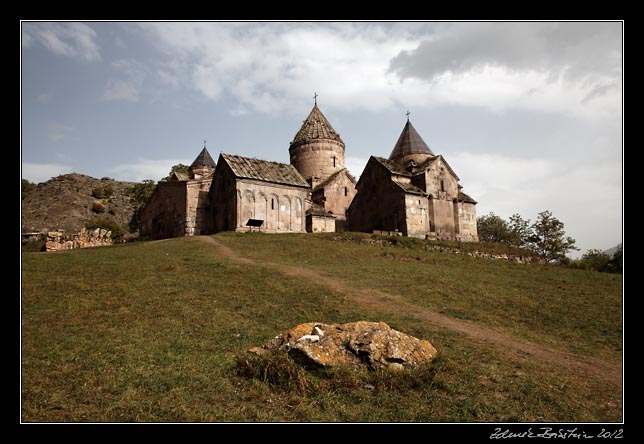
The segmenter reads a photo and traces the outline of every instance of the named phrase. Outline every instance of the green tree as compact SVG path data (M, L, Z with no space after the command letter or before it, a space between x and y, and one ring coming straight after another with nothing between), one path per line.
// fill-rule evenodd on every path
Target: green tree
M611 257L607 254L597 249L591 249L582 255L581 262L583 268L597 271L601 271L605 272L608 271L609 263L611 261Z
M505 243L509 243L512 235L507 222L490 211L489 215L484 215L477 218L477 227L479 240L483 242Z
M135 208L131 219L128 225L128 230L133 233L139 230L141 225L140 216L143 209L156 189L156 183L152 180L145 180L140 183L134 185L128 188L126 192L130 197L131 202Z
M36 189L37 185L25 179L21 179L21 197L23 201L32 191Z
M624 245L620 244L617 250L609 261L607 268L609 272L614 273L623 273L623 246Z
M532 235L532 231L529 224L531 220L524 220L518 213L514 213L509 219L508 228L511 234L510 239L510 244L519 247L525 247L527 246Z
M165 177L160 180L162 181L169 181L173 173L179 173L184 174L189 176L190 172L189 166L180 163L172 166L169 174Z
M529 240L534 250L545 259L549 262L564 259L568 250L579 250L575 246L576 241L572 238L565 235L564 226L563 222L554 217L550 211L544 211L539 214L538 218L531 226L532 231Z

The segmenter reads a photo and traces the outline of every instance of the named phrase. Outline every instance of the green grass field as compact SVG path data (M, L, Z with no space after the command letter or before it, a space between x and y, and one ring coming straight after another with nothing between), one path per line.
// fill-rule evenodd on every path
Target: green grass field
M185 238L52 253L24 253L22 257L22 421L29 422L71 421L114 422L268 422L279 421L372 422L608 422L622 421L621 353L622 341L622 276L541 265L526 265L422 250L422 243L404 242L397 246L368 244L361 240L370 236L351 235L340 241L336 235L275 235L226 233L207 238ZM302 371L289 361L259 362L245 353L298 323L314 321L329 323L361 320L384 321L394 328L432 342L440 356L429 368L396 376L389 374L353 374L339 370ZM435 313L468 327L468 333L429 320ZM512 349L515 342L541 346L540 356ZM495 342L475 334L478 330L499 335ZM551 351L554 359L540 359Z

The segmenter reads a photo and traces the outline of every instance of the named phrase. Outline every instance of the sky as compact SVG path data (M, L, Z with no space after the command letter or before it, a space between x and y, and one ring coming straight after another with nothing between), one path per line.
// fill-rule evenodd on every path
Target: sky
M435 154L442 154L458 175L464 191L478 201L477 215L494 213L506 219L516 213L533 221L546 209L565 224L566 233L577 240L576 258L590 248L607 249L623 241L623 22L21 22L21 177L36 183L71 172L126 181L159 180L177 163L190 164L205 145L216 161L220 152L289 163L288 147L313 105L313 98L346 145L346 167L358 178L371 155L389 157L409 114L411 122Z

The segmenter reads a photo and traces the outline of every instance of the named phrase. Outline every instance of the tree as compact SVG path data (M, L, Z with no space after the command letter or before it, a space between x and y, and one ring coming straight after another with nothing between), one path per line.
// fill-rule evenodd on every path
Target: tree
M609 261L608 266L608 271L612 273L617 273L621 274L623 271L623 246L624 245L620 244L617 249L617 250Z
M564 224L552 215L551 211L544 211L539 214L538 218L531 226L531 232L529 240L536 252L549 262L563 259L569 250L579 250L575 246L575 241L572 237L565 237Z
M608 271L609 263L611 261L611 257L607 254L597 249L591 249L582 255L581 262L582 266L586 269L605 272Z
M31 192L37 188L36 184L32 183L25 179L21 179L21 199L24 200Z
M140 183L134 185L128 188L127 192L134 207L134 211L131 219L128 225L128 229L132 234L139 230L141 223L140 218L140 214L152 195L156 188L156 183L152 180L145 180Z
M190 167L181 163L178 164L174 165L173 165L168 176L164 177L161 181L169 181L173 173L179 173L184 174L189 176L190 172Z
M507 222L492 212L488 215L484 215L477 218L477 227L479 240L483 242L509 243L511 237L511 233L509 228Z
M519 247L523 247L527 246L532 235L532 231L529 225L530 220L524 220L517 212L509 218L509 222L508 226L511 236L510 243L515 246Z

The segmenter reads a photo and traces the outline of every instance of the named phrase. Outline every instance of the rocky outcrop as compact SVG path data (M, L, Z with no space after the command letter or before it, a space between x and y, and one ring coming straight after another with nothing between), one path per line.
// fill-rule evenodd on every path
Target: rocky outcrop
M79 232L70 238L59 232L48 232L45 247L46 251L55 251L91 247L112 245L113 241L111 238L111 231L104 229L97 228L93 230L87 230L83 227Z
M360 321L346 324L327 324L312 322L299 325L281 334L261 347L254 347L249 351L260 355L284 351L288 352L294 359L305 365L328 367L333 366L346 366L357 369L370 369L368 370L413 368L431 361L437 356L437 351L429 341L419 339L393 329L383 322L372 322Z

